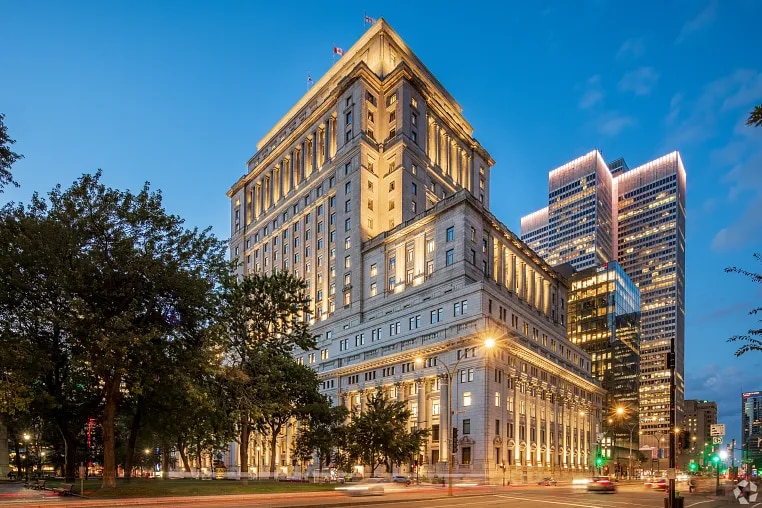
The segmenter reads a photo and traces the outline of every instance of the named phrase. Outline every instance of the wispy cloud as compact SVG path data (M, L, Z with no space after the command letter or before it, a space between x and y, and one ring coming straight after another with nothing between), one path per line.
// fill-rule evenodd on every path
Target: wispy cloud
M632 92L636 95L646 95L650 93L656 84L659 78L659 74L651 67L641 67L625 74L619 82L619 89L623 92Z
M628 126L636 125L635 119L629 116L621 114L615 111L610 111L605 113L596 121L599 133L605 136L613 137L617 135Z
M629 38L623 42L618 51L616 57L617 59L621 59L629 57L635 58L639 58L645 54L645 45L642 38Z
M587 80L584 87L584 91L579 101L579 109L588 109L601 102L604 96L603 88L601 82L601 75L594 75Z
M712 24L716 18L717 5L718 5L716 0L711 0L697 15L685 22L676 40L676 44L680 44L686 40L692 34Z

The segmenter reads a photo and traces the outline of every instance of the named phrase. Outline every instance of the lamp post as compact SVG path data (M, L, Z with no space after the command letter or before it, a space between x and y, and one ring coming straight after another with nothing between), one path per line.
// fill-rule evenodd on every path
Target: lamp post
M453 382L454 376L457 372L459 364L467 355L464 354L459 357L451 369L445 362L441 362L446 371L448 391L448 415L447 444L450 450L447 450L448 464L448 496L453 496L453 467L455 456L453 426L455 411L453 407ZM491 348L495 346L496 342L494 338L487 338L484 342L485 348ZM423 358L416 358L415 361L418 364L423 364Z
M633 476L632 465L632 455L633 433L635 428L639 425L637 421L634 423L624 425L630 429L629 442L628 465L628 474L627 476L629 480ZM621 406L616 409L616 413L622 420L627 414L627 410Z

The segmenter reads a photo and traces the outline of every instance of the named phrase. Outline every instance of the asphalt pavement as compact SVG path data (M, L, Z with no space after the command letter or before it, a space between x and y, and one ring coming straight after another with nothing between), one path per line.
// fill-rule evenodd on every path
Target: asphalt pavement
M541 508L662 508L664 504L664 493L645 488L642 483L619 484L616 494L586 492L584 487L568 485L548 486L518 486L498 487L492 486L458 487L454 489L454 497L448 497L448 488L439 486L418 486L387 488L382 496L350 497L340 491L242 495L115 499L101 500L57 496L52 491L37 491L24 488L22 483L0 482L0 507L33 507L96 508L136 506L212 506L216 508L239 507L259 507L263 508L314 507L335 508L347 506L415 508L441 507L478 508L500 507ZM739 505L731 498L720 498L710 495L684 493L684 508L725 508Z

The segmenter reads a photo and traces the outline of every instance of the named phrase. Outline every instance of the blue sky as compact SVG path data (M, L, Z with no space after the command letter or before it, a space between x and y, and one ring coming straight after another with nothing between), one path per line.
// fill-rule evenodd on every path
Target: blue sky
M364 33L363 14L385 18L460 103L480 142L496 159L492 181L494 214L517 232L520 217L545 205L548 170L598 147L608 160L623 156L632 167L676 149L681 151L688 177L686 355L687 397L717 400L730 435L738 436L741 391L762 389L762 352L736 359L725 339L759 324L747 313L762 300L762 286L722 271L733 263L761 272L751 253L762 250L762 130L742 125L752 105L762 103L762 39L757 32L762 6L757 0L642 2L476 2L453 8L439 2L344 2L331 5L317 2L57 2L4 0L0 25L3 54L0 106L17 151L27 156L13 168L22 188L6 190L0 200L28 201L32 191L46 192L57 183L67 186L80 174L102 168L107 185L137 190L145 180L163 191L167 210L185 217L189 226L212 227L219 238L229 236L227 190L241 174L258 141L305 92L308 72L315 81L331 66L333 44L347 49Z

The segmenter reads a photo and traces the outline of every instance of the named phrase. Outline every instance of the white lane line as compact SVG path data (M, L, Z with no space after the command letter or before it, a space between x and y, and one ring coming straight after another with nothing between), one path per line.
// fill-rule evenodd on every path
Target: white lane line
M601 508L601 504L590 505L592 504L581 504L571 503L567 501L561 502L551 501L544 498L528 498L515 496L499 495L498 497L509 499L544 503L585 508ZM641 506L645 505L642 503L634 503L611 501L606 500L608 503Z
M700 501L686 506L688 508L702 504L712 502L714 502L714 500L706 500L704 501Z

